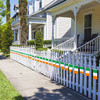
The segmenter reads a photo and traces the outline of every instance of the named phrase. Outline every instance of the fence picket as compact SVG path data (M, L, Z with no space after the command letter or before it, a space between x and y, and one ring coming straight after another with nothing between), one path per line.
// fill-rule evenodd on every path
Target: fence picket
M91 56L89 56L89 65L90 71L89 82L89 86L88 93L88 97L91 98L91 81L92 73L91 75L92 71L91 69L92 65L91 62L92 64L91 59L92 61Z
M72 85L74 91L75 89L75 75L73 70L73 84ZM75 54L73 54L73 59L72 57L73 60L72 64L75 65ZM73 69L74 71L74 66Z
M78 93L78 74L76 74L76 90ZM76 64L78 67L78 62L79 58L78 53L76 56Z
M87 95L87 77L84 73L84 95ZM85 74L86 72L87 60L86 55L84 58L84 64Z
M100 100L100 59L99 61L99 65L98 78L98 100Z

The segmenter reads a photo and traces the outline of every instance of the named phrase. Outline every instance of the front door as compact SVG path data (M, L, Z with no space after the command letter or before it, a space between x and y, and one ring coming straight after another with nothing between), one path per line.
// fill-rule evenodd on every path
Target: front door
M84 41L87 42L91 40L92 28L92 14L88 14L90 15L85 15L84 20Z

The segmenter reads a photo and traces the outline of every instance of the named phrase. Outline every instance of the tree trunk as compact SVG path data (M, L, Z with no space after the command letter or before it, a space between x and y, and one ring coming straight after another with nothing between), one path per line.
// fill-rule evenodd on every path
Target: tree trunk
M7 23L10 19L10 0L6 0L7 12L6 19L6 21Z
M19 10L20 24L20 42L21 46L24 46L26 44L27 36L27 29L28 31L27 22L27 0L19 0Z

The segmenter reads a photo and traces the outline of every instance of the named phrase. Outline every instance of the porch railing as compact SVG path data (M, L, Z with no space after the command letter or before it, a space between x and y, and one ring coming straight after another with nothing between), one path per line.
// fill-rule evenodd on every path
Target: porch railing
M73 37L63 37L65 38L60 38L54 39L54 47L55 47L60 44L65 42L66 41L72 38Z
M56 46L52 49L59 49L57 50L67 51L74 50L74 42L75 38L73 36L72 38L62 43L57 46Z
M79 53L90 54L94 55L98 53L99 51L100 53L100 34L99 36L95 38L83 45L78 48L77 49L73 51L73 53L77 53L78 52Z

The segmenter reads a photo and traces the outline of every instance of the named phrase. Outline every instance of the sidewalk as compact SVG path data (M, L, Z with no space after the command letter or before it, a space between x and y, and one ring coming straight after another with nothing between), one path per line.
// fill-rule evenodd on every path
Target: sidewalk
M0 71L1 69L4 74L5 74L8 79L18 91L25 99L26 100L90 100L80 94L60 85L59 85L54 82L53 82L48 78L38 73L33 71L34 70L29 69L26 67L10 59L8 59L4 58L0 53Z

